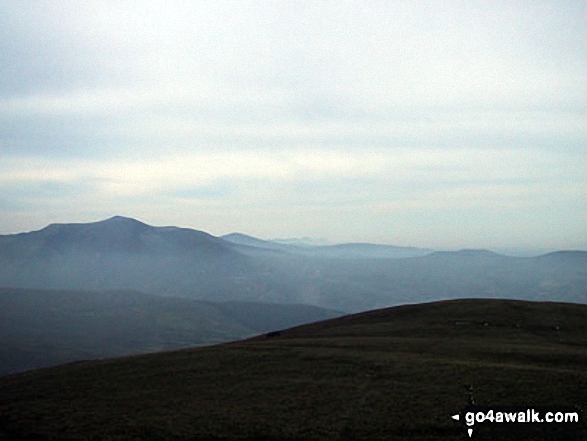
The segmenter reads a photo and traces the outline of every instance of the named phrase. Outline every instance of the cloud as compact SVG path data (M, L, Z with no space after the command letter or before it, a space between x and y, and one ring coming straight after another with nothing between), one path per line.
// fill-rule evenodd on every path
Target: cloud
M410 2L344 1L305 2L78 1L39 1L25 7L10 0L0 3L0 196L6 231L18 230L20 225L75 218L100 217L121 212L171 224L178 223L219 231L224 229L278 236L293 236L284 223L295 222L301 236L328 236L327 225L336 237L380 240L396 231L415 241L419 234L431 240L445 229L448 243L465 230L462 242L489 239L495 230L504 235L508 222L518 222L503 240L531 242L529 224L537 242L551 234L541 224L554 226L560 216L566 242L586 241L587 232L582 225L587 177L583 167L587 134L587 32L582 19L587 12L584 3L571 1L517 2L503 6L487 1Z
M64 184L83 181L94 183L97 189L113 197L125 197L163 194L188 188L212 187L217 183L232 183L235 188L241 183L260 182L273 192L280 188L327 183L333 188L324 197L337 201L337 186L345 187L344 182L357 187L354 191L357 196L366 193L362 183L379 185L377 192L372 187L364 201L389 198L388 190L397 191L403 196L450 189L453 198L460 197L466 202L468 198L460 192L482 188L516 187L521 185L546 186L575 180L579 187L586 176L577 154L547 151L538 154L532 149L506 150L502 148L471 149L467 148L444 148L380 150L342 151L315 147L302 149L297 148L277 151L250 150L203 152L168 156L164 159L152 160L148 158L133 160L51 160L35 158L6 158L0 162L2 173L0 183L29 184L37 182L51 182ZM272 194L275 198L289 201L293 194L281 199L280 194ZM308 194L302 191L299 196L303 199Z

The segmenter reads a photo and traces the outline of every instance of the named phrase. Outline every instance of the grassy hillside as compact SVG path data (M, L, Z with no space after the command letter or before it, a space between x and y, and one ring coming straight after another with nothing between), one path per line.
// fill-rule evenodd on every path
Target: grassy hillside
M169 297L154 296L132 291L114 291L100 292L31 290L0 288L0 375L79 360L118 356L184 348L237 340L261 333L334 317L341 314L311 306L252 303L221 303Z
M582 305L495 300L460 300L392 308L331 320L241 342L173 352L73 364L0 378L0 439L60 439L279 440L468 440L464 426L449 418L466 405L465 385L472 384L477 405L587 405L587 306ZM514 439L587 439L587 432L583 425L573 437L555 438L543 428ZM496 434L478 429L472 438L477 440L494 439Z

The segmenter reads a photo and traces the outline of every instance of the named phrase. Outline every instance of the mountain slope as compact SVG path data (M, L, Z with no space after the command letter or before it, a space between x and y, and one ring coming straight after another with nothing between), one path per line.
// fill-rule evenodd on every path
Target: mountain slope
M302 250L307 254L325 257L344 258L369 259L396 259L425 256L433 252L432 250L412 247L401 247L382 244L358 243L342 243L344 244L310 247L306 247Z
M292 240L293 243L268 240L263 240L250 236L239 233L232 233L221 237L223 239L234 244L242 245L259 250L269 250L280 251L298 255L328 258L363 259L386 258L390 259L416 257L424 256L432 253L433 251L429 249L410 247L400 247L382 244L358 243L346 243L334 245L312 245L306 244L301 240L298 244Z
M102 221L78 224L52 224L38 231L9 235L0 236L0 249L5 253L16 254L28 251L32 254L39 251L46 253L83 249L97 253L106 252L136 253L141 252L162 253L193 252L205 250L217 253L230 253L229 247L221 240L201 231L172 227L153 227L136 220L120 216L116 216Z
M322 322L231 344L113 360L80 363L0 378L0 439L72 439L277 440L467 440L466 427L450 418L467 404L465 385L472 385L476 405L582 405L587 405L587 305L496 300L460 300L390 308ZM515 435L508 426L496 436L495 429L475 426L474 439L586 439L585 426L525 425Z
M115 217L104 221L86 224L68 224L52 225L40 231L0 237L0 285L32 289L105 290L133 290L160 295L167 295L212 301L236 301L291 304L308 304L342 311L355 312L408 303L467 297L527 299L587 303L587 253L579 251L554 253L532 258L509 257L482 250L468 250L445 252L371 244L347 244L327 246L298 246L260 240L240 233L218 238L200 231L173 227L153 227L132 219Z
M46 291L0 288L0 375L79 360L100 358L176 349L236 340L262 333L337 316L335 312L314 307L295 305L281 305L217 303L178 298L147 295L138 292L112 291L108 292Z
M252 247L271 249L277 249L284 250L292 247L272 241L259 239L245 234L239 233L232 233L225 235L221 236L221 239L234 244L244 245Z
M117 216L103 221L85 224L54 224L38 231L13 235L0 236L0 286L42 289L105 290L137 290L151 293L204 298L213 298L215 292L223 292L229 295L238 290L233 277L247 268L247 258L233 249L227 242L200 231L174 227L153 227L132 219Z

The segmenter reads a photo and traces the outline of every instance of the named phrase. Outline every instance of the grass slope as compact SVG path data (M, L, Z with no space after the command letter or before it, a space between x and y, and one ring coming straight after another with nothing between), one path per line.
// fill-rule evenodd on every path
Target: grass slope
M335 312L311 306L252 303L222 303L149 295L138 292L126 291L95 292L34 290L0 288L0 376L17 372L75 361L178 349L237 340L261 333L341 315Z
M326 321L236 343L165 353L79 363L0 378L0 439L84 439L107 440L140 439L201 440L468 440L464 427L449 417L463 408L466 402L463 385L473 384L477 405L587 405L587 305L540 303L505 300L458 300L391 308ZM542 430L515 439L556 439ZM479 430L473 435L476 440L496 439L492 432ZM582 426L575 437L563 439L587 439L587 433Z

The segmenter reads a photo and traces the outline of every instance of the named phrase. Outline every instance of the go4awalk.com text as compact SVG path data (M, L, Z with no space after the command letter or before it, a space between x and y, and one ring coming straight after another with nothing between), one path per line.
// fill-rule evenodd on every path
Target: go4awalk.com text
M501 434L509 434L513 435L533 432L545 434L558 434L566 436L572 436L577 433L582 423L583 417L581 409L576 406L470 406L451 416L453 420L461 422L465 427L468 435L472 438L475 433L499 432Z

